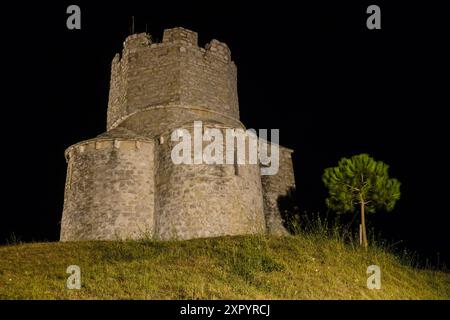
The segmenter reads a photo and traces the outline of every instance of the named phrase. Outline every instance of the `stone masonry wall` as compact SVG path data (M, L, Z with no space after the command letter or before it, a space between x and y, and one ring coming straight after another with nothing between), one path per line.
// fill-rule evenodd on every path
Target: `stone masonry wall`
M211 122L216 122L235 127L244 127L242 123L238 120L212 111L207 109L189 107L188 105L170 104L169 105L152 107L149 108L132 115L123 120L118 126L118 128L125 128L137 132L141 135L151 138L156 137L165 132L174 130L187 123L193 124L196 121Z
M148 34L136 34L128 37L125 41L122 56L116 55L112 62L107 128L109 129L118 121L126 115L150 106L167 105L172 103L185 104L195 107L200 107L216 111L237 119L239 118L237 91L236 66L231 60L230 51L226 45L216 40L211 41L204 49L197 46L197 33L181 28L165 30L162 43L152 43Z
M107 130L96 138L75 144L65 151L68 164L63 213L61 224L61 241L90 240L108 240L147 237L166 240L262 233L285 234L278 201L287 195L295 185L291 154L292 150L280 147L280 165L278 174L273 176L260 176L260 164L174 164L171 158L172 147L179 142L172 142L170 136L174 129L182 127L192 133L194 121L202 120L204 127L213 127L222 130L229 128L246 128L239 120L239 110L237 92L237 72L227 45L213 39L204 49L197 46L197 33L181 28L165 29L162 43L153 43L149 34L133 34L125 40L122 55L116 55L112 62L107 121ZM209 143L203 142L204 147Z
M267 232L268 234L281 235L288 233L287 232L283 225L282 214L280 211L280 200L289 196L290 191L295 190L295 180L292 159L292 150L280 146L279 151L279 172L275 175L265 175L261 176L261 179L263 190L264 208Z
M155 236L159 239L186 239L202 237L264 233L265 225L262 198L262 189L258 163L254 165L247 164L239 165L239 168L232 164L209 165L205 164L173 164L170 157L172 148L177 142L170 141L170 135L163 136L164 144L158 144L156 161L157 165L156 186L158 193L155 204L156 212L158 212L155 229ZM192 129L186 129L193 135Z
M107 240L130 238L136 238L153 235L154 219L154 141L125 141L110 139L95 139L70 147L67 152L68 160L68 167L63 214L61 225L61 241L98 239Z

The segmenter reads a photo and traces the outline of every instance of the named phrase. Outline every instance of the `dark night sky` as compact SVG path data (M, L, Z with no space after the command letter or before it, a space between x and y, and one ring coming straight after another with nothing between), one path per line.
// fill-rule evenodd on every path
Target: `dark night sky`
M237 65L241 118L248 128L280 128L281 143L295 150L294 159L299 205L306 212L325 212L324 201L326 193L321 181L324 168L335 165L341 157L366 152L391 166L391 175L402 181L402 197L393 213L379 215L374 221L376 229L384 231L385 237L420 253L423 257L436 261L437 253L449 266L448 197L442 182L447 176L447 140L444 135L448 121L444 109L449 107L449 34L448 29L450 9L448 4L433 5L425 1L413 5L410 1L350 3L343 1L305 3L295 6L288 2L248 3L245 7L237 2L188 1L160 6L154 1L124 1L121 5L105 2L62 1L20 5L3 10L2 32L3 77L9 80L3 87L3 157L6 179L0 233L0 242L5 242L13 233L23 240L58 240L66 167L63 152L67 146L102 133L106 125L110 64L115 53L120 52L123 40L129 34L131 15L135 15L137 32L144 32L146 23L149 32L161 40L164 28L180 26L199 32L200 46L215 38L228 44ZM82 11L82 31L69 31L66 27L66 7L71 4L79 4ZM382 12L382 30L370 31L365 27L368 4L379 4Z

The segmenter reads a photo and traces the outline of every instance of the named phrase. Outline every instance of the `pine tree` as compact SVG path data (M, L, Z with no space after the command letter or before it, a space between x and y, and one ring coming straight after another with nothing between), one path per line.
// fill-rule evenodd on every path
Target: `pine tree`
M329 196L326 200L326 203L329 208L339 213L351 212L355 213L360 209L361 219L362 244L366 249L368 245L365 218L366 213L373 213L377 210L382 210L391 211L394 207L396 202L400 197L400 183L397 179L389 178L388 171L389 166L380 161L376 161L367 154L354 155L351 159L343 158L339 161L338 166L325 169L322 179L329 192Z

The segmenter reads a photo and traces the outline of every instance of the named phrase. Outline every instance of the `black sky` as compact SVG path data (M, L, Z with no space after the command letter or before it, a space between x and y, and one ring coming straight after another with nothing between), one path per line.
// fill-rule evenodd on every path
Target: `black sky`
M324 168L335 165L341 157L364 152L391 165L390 174L402 181L402 197L393 213L378 215L373 224L388 239L419 253L435 263L438 256L449 265L449 244L447 191L442 183L447 177L447 130L449 99L449 5L444 3L398 1L394 4L382 2L316 1L295 5L290 2L244 2L186 1L182 2L126 1L122 3L73 1L50 2L44 3L16 4L3 10L3 77L8 80L3 86L3 158L6 178L0 239L3 243L13 234L25 241L58 240L66 167L63 152L71 144L96 136L105 130L111 60L116 52L120 52L123 40L129 34L131 17L135 16L137 33L146 30L160 40L165 28L181 26L198 32L201 46L215 38L228 44L237 65L241 119L248 128L280 128L281 143L295 150L294 157L298 199L301 209L310 213L319 211L325 213L324 200L326 193L321 181ZM78 3L82 12L82 30L72 32L66 28L66 7ZM369 31L366 27L366 9L369 4L379 4L382 12L382 30Z

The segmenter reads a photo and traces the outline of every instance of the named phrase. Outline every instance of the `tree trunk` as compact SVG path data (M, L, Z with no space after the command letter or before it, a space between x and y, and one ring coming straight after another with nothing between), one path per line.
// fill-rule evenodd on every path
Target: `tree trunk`
M360 195L361 216L361 220L362 236L362 243L365 249L366 248L367 250L368 244L366 231L365 218L365 204L362 195Z

